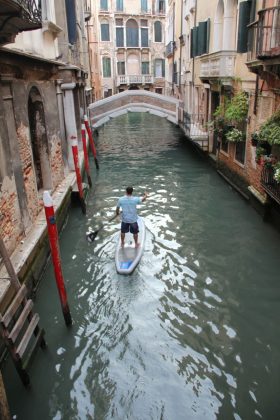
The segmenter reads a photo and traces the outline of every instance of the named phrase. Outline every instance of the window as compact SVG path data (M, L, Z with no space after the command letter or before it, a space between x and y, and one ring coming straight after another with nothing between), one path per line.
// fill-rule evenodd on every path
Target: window
M102 21L101 24L101 41L110 41L109 24L107 21Z
M127 21L126 28L126 43L127 47L138 47L139 45L139 39L138 30L138 26L136 21L132 19L130 19Z
M155 77L160 78L165 77L165 60L163 59L157 59L155 60L155 64L154 71Z
M112 96L112 89L108 89L104 91L104 98L106 98Z
M116 0L116 10L119 11L123 11L123 0Z
M149 46L148 33L148 28L141 28L141 46L143 47L147 47Z
M125 75L125 62L117 62L117 69L118 75Z
M161 22L157 21L158 22L155 22L154 26L155 38L155 42L162 42L162 27Z
M155 88L155 93L160 94L162 94L163 89L161 88Z
M116 46L119 47L124 47L124 32L122 27L117 27L116 30Z
M108 0L100 0L100 9L103 10L107 11L108 9Z
M141 71L142 71L142 75L150 74L149 69L149 62L142 62L142 66Z
M165 0L158 0L158 9L159 13L165 13Z
M146 0L141 0L141 11L143 12L147 12L148 10L148 1Z
M103 57L102 60L103 73L103 77L111 77L111 59L108 57Z
M235 160L241 163L242 164L244 164L245 160L245 150L246 142L237 142L235 146Z

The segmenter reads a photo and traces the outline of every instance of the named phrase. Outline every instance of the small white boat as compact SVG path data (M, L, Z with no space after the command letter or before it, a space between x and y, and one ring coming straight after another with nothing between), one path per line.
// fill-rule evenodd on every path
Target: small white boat
M145 225L143 219L139 216L137 220L139 228L138 239L139 246L136 248L133 236L130 232L125 234L125 243L124 247L121 247L121 242L120 233L118 240L116 248L115 258L116 268L117 272L121 274L130 274L135 268L139 262L142 256L144 250L145 238Z

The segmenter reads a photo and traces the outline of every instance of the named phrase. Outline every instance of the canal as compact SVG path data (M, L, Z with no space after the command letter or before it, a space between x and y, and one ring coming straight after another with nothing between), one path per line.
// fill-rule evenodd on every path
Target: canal
M60 239L63 268L71 311L74 322L71 330L65 327L57 294L51 263L47 267L35 302L46 332L47 351L39 351L31 369L32 388L28 391L23 388L10 361L5 364L3 373L12 414L17 420L74 419L184 420L199 419L278 419L280 411L280 339L279 330L280 308L279 260L280 236L270 225L264 223L256 213L185 140L180 130L167 121L151 115L130 113L111 121L100 130L98 141L100 169L98 176L93 169L94 185L88 196L87 217L83 216L79 207L72 208ZM94 229L114 214L117 200L129 183L134 186L136 196L148 192L148 200L139 207L139 213L145 218L147 232L145 252L139 265L133 274L127 277L115 274L114 251L119 226L118 221L111 222L91 245L85 239L89 225Z

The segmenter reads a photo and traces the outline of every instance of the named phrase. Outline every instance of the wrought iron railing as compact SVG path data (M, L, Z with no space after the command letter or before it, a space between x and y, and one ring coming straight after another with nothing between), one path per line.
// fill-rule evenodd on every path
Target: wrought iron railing
M166 46L166 57L167 57L173 54L176 47L176 43L174 41L170 41Z
M269 8L258 11L259 16L258 21L253 23L249 26L248 51L248 61L252 61L255 59L263 59L275 57L280 55L280 6Z
M262 170L261 177L261 183L264 189L267 193L270 196L276 201L280 204L280 183L277 182L274 178L274 171L273 167L264 166Z
M189 114L188 112L184 112L184 116L183 123L185 131L188 137L192 139L193 141L198 142L202 142L203 149L208 148L209 138L209 136L205 114Z
M22 15L23 19L28 21L33 24L40 24L42 20L42 15L41 0L16 0L15 3L17 3L21 6L22 10Z

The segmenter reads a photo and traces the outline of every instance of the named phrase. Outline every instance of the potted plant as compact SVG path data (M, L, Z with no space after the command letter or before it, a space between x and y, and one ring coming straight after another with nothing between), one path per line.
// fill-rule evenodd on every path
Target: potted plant
M256 157L255 159L257 164L260 164L263 156L265 155L266 151L263 147L257 147L256 150Z
M274 173L274 178L278 184L279 182L280 184L280 162L277 162L274 166L273 168L275 172Z
M244 133L240 130L236 128L232 128L232 129L228 131L225 135L227 141L237 143L237 142L241 142L245 141L245 137Z
M280 109L274 113L261 127L259 133L259 139L264 142L268 142L271 146L276 145L280 145Z
M259 139L259 135L256 131L255 133L252 133L251 138L251 142L252 146L256 147L258 145Z

